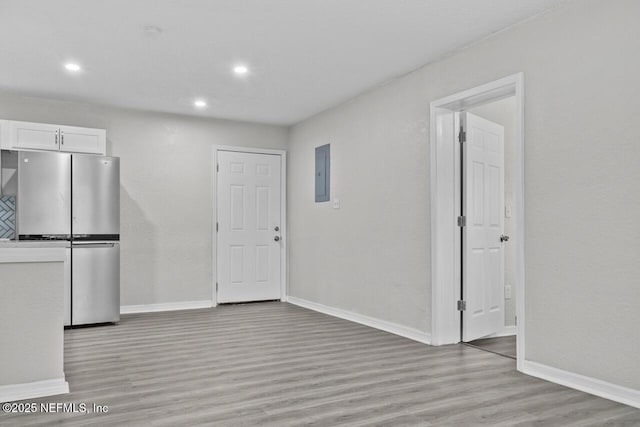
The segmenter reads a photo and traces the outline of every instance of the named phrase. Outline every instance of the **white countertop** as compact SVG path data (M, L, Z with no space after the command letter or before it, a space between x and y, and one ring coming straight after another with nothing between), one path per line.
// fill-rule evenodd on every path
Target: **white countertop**
M37 262L65 262L67 257L67 250L70 246L70 242L66 241L24 241L0 240L0 264L4 263Z
M5 240L0 240L0 249L7 248L65 248L70 246L70 241L51 241L47 240L39 241L27 241Z

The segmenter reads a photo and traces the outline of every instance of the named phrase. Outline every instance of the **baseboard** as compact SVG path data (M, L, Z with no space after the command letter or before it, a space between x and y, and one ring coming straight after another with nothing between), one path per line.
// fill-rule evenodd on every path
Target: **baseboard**
M416 329L390 322L345 310L324 305L295 297L287 296L287 302L298 306L320 312L329 315L361 324L397 335L426 344L430 344L431 338L430 334Z
M37 398L42 397L69 393L69 386L67 381L66 381L64 377L57 379L47 380L25 383L0 386L0 402L12 402L20 400Z
M495 334L493 334L482 338L490 338L501 337L512 336L517 335L517 328L514 324L510 326L505 326L503 330Z
M640 390L632 389L607 382L545 365L535 362L524 360L522 366L522 372L526 374L575 389L604 398L638 408L640 408Z
M213 306L211 300L203 300L199 301L187 301L181 302L163 303L139 305L126 305L120 307L120 313L123 314L146 313L153 312L172 311L181 310L210 308Z

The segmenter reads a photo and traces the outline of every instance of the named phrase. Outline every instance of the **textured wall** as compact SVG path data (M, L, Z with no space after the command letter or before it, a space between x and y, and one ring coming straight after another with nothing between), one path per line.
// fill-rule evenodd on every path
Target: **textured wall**
M121 304L128 305L210 300L212 296L211 220L212 216L212 145L228 145L282 148L286 145L287 128L220 120L193 118L167 114L158 114L84 104L18 96L0 93L0 118L103 128L107 129L107 154L121 157Z
M526 359L640 390L640 372L637 368L640 340L636 325L640 324L640 311L635 307L640 299L640 227L636 226L640 211L640 179L637 117L640 113L640 56L632 53L640 51L640 2L629 0L604 1L584 0L564 7L500 33L465 50L416 71L296 125L291 131L289 159L290 287L293 296L430 331L430 308L429 101L518 72L525 73ZM332 143L332 196L341 198L341 210L333 210L330 203L313 203L313 147Z

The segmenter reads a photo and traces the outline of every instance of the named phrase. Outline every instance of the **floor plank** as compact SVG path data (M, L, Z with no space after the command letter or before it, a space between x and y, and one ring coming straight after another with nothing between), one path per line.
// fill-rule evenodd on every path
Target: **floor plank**
M284 303L263 303L219 307L212 309L129 315L124 315L119 325L65 331L65 370L72 392L67 395L30 400L34 402L70 402L107 405L110 411L105 414L0 414L1 426L110 426L243 425L288 426L309 425L332 426L535 425L640 425L640 411L635 409L517 373L513 360L463 345L430 347L387 333Z

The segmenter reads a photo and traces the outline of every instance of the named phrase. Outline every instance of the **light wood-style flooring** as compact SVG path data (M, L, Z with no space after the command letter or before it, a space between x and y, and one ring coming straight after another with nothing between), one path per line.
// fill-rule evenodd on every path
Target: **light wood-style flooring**
M85 426L189 426L193 425L236 426L270 425L280 427L306 425L329 426L407 426L534 425L565 426L640 425L640 410L520 374L515 369L515 361L463 345L432 347L374 329L283 303L267 303L224 306L211 309L123 316L120 325L69 330L65 332L65 368L71 394L31 400L37 402L82 402L109 406L108 414L58 414L0 415L0 426L62 425Z

